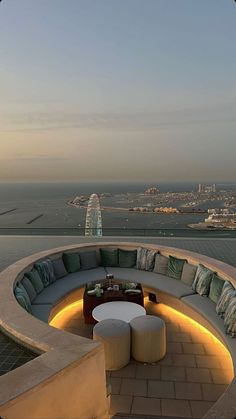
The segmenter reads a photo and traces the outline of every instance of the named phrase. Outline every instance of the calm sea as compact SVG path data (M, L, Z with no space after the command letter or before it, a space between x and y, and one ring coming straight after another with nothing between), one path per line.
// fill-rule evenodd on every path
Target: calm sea
M50 183L25 183L21 182L17 183L7 182L0 182L0 202L15 202L24 200L53 199L63 198L67 200L71 197L82 194L101 193L110 193L114 194L129 193L140 193L146 190L148 187L155 186L159 187L161 192L168 192L191 191L197 189L197 183L158 183L158 186L154 183L120 182L92 182Z
M57 230L59 235L61 229L65 229L83 228L85 224L85 218L86 214L85 209L72 208L67 205L68 200L82 194L87 195L94 193L110 193L117 196L110 199L110 203L116 206L126 206L119 196L124 193L139 193L143 192L150 186L158 186L161 192L197 191L197 183L159 183L156 185L155 182L143 183L119 182L113 183L90 182L56 183L0 183L0 229L22 229L22 233L26 229L40 229L49 228ZM124 233L130 229L185 229L189 223L196 223L204 220L205 215L169 215L143 214L123 212L108 212L104 211L102 215L103 229L122 229ZM226 184L221 186L221 189L235 189L235 185ZM31 221L38 217L35 221Z

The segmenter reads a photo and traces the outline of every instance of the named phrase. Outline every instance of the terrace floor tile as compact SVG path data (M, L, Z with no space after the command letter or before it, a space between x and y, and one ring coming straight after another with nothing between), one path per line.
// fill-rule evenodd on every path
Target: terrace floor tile
M207 401L216 401L226 389L227 387L227 385L219 384L201 384L203 393L203 399Z
M129 395L113 395L112 393L111 400L110 414L115 414L119 412L126 413L130 413L131 411L131 407L133 399L133 397Z
M165 365L169 366L173 365L173 356L175 355L170 354L166 354L165 357L158 361L158 365Z
M201 385L198 383L180 382L176 382L175 385L176 399L191 400L202 400L202 394Z
M191 382L206 383L211 383L212 381L210 370L205 368L186 368L187 381ZM218 371L217 369L216 371Z
M153 399L142 397L134 397L133 400L132 406L131 413L135 414L156 415L160 415L161 413L161 403L160 399L152 398Z
M112 394L120 394L121 382L122 379L118 377L109 377L108 381L111 385L112 389Z
M167 333L167 342L181 342L179 343L186 342L192 342L192 339L191 334L182 332L171 332Z
M179 342L168 342L167 349L167 354L172 354L181 353L179 354L183 353L183 351L182 344Z
M195 356L192 354L173 354L172 357L173 365L177 366L188 367L196 367L197 365Z
M148 383L148 395L149 397L164 398L175 398L175 392L174 383L170 381L165 381L149 380Z
M164 416L183 417L187 418L191 417L191 412L190 405L189 401L183 400L163 399L161 401L161 407L162 415Z
M138 379L124 378L123 378L121 383L120 394L122 395L126 395L141 396L146 397L147 395L147 380Z
M180 331L180 327L179 324L171 323L167 324L166 325L166 331L169 332L178 332Z
M203 355L197 355L196 358L197 367L200 368L221 368L221 365L220 360L217 356Z
M131 363L121 369L116 371L111 371L111 376L114 377L131 378L135 378L136 374L136 370L137 366L135 363Z
M173 381L185 381L186 373L185 375L185 370L183 367L169 366L161 366L161 378L162 380Z
M211 369L211 374L213 382L213 383L218 384L228 384L233 378L233 370L231 369Z
M190 401L190 404L192 413L192 417L195 418L202 418L206 412L210 409L213 404L212 402L202 401Z
M187 343L185 342L182 344L183 348L183 352L187 354L190 354L201 355L205 354L205 352L203 344L199 343Z
M136 370L136 378L139 379L154 379L152 380L160 379L160 365L151 365L145 364L147 365L138 364Z

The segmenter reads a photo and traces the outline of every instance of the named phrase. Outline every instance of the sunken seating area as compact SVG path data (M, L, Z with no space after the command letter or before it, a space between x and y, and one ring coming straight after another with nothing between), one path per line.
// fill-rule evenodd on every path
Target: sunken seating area
M150 293L155 294L158 301L170 306L192 318L213 333L226 347L230 353L236 369L236 339L234 339L235 326L222 318L223 310L227 312L226 298L219 304L225 289L231 286L229 293L233 299L236 285L236 269L219 261L191 252L169 247L147 245L140 243L104 243L99 243L53 249L36 254L16 262L0 274L0 322L3 332L22 345L40 355L21 367L2 377L0 382L1 392L0 415L7 418L37 418L78 417L82 419L95 418L107 418L108 407L106 393L105 365L103 348L100 343L53 328L48 324L52 318L66 306L81 299L86 285L104 281L107 274L113 274L115 279L125 282L141 283L146 296ZM204 418L233 418L236 414L236 379L234 378L227 390L206 414Z

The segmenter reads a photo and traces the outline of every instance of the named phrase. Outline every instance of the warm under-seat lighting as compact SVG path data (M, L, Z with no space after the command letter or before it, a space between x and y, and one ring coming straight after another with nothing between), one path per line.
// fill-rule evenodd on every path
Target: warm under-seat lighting
M174 322L179 323L179 321L189 323L185 325L187 327L191 325L194 332L195 334L196 330L198 330L202 333L203 333L209 336L216 343L222 346L222 348L226 350L228 352L226 348L221 341L217 338L207 329L199 323L188 316L182 313L171 307L164 304L159 304L158 307L158 313L171 318L171 321Z
M150 303L152 306L152 314L163 316L164 319L168 320L172 323L179 325L182 332L189 332L193 336L193 340L201 342L203 338L207 346L208 350L207 354L217 355L224 363L224 368L228 370L229 376L231 376L230 381L233 377L233 366L232 359L230 353L224 344L217 338L207 329L196 321L184 314L171 307L161 303L153 305L153 304L148 302L148 299L145 298L145 303L146 309Z
M210 331L193 319L179 311L162 303L154 304L149 301L148 297L145 297L144 302L147 313L163 317L167 324L169 323L178 325L181 332L189 333L193 338L193 342L200 342L204 341L205 347L207 344L207 350L206 354L217 355L224 365L224 369L227 370L228 381L230 382L233 377L233 365L230 353L221 341L213 335ZM76 318L81 320L81 318L83 307L83 300L81 299L71 304L70 304L59 311L51 320L49 324L54 327L61 329L67 329L68 325L72 319L77 322Z
M67 321L76 315L76 311L81 311L82 309L83 304L83 300L81 299L77 301L68 305L62 309L50 320L49 324L54 327L62 329L66 326Z

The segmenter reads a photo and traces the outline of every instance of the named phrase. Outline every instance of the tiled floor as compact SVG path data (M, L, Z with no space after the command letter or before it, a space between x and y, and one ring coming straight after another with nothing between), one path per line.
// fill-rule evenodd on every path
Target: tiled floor
M0 333L0 376L22 365L36 357L38 355L31 353L33 352L28 351L24 348L19 346L13 341L6 336Z
M233 374L231 359L224 347L206 331L191 320L162 304L156 304L146 301L145 306L148 313L160 316L165 320L167 331L167 354L163 359L154 365L141 364L133 360L124 368L117 371L107 372L107 378L112 386L111 409L111 417L118 412L139 414L181 417L201 418L204 414L224 391L227 385L231 381ZM82 303L59 316L53 322L54 326L60 327L73 333L82 335L88 338L92 338L92 326L84 325L82 313Z

